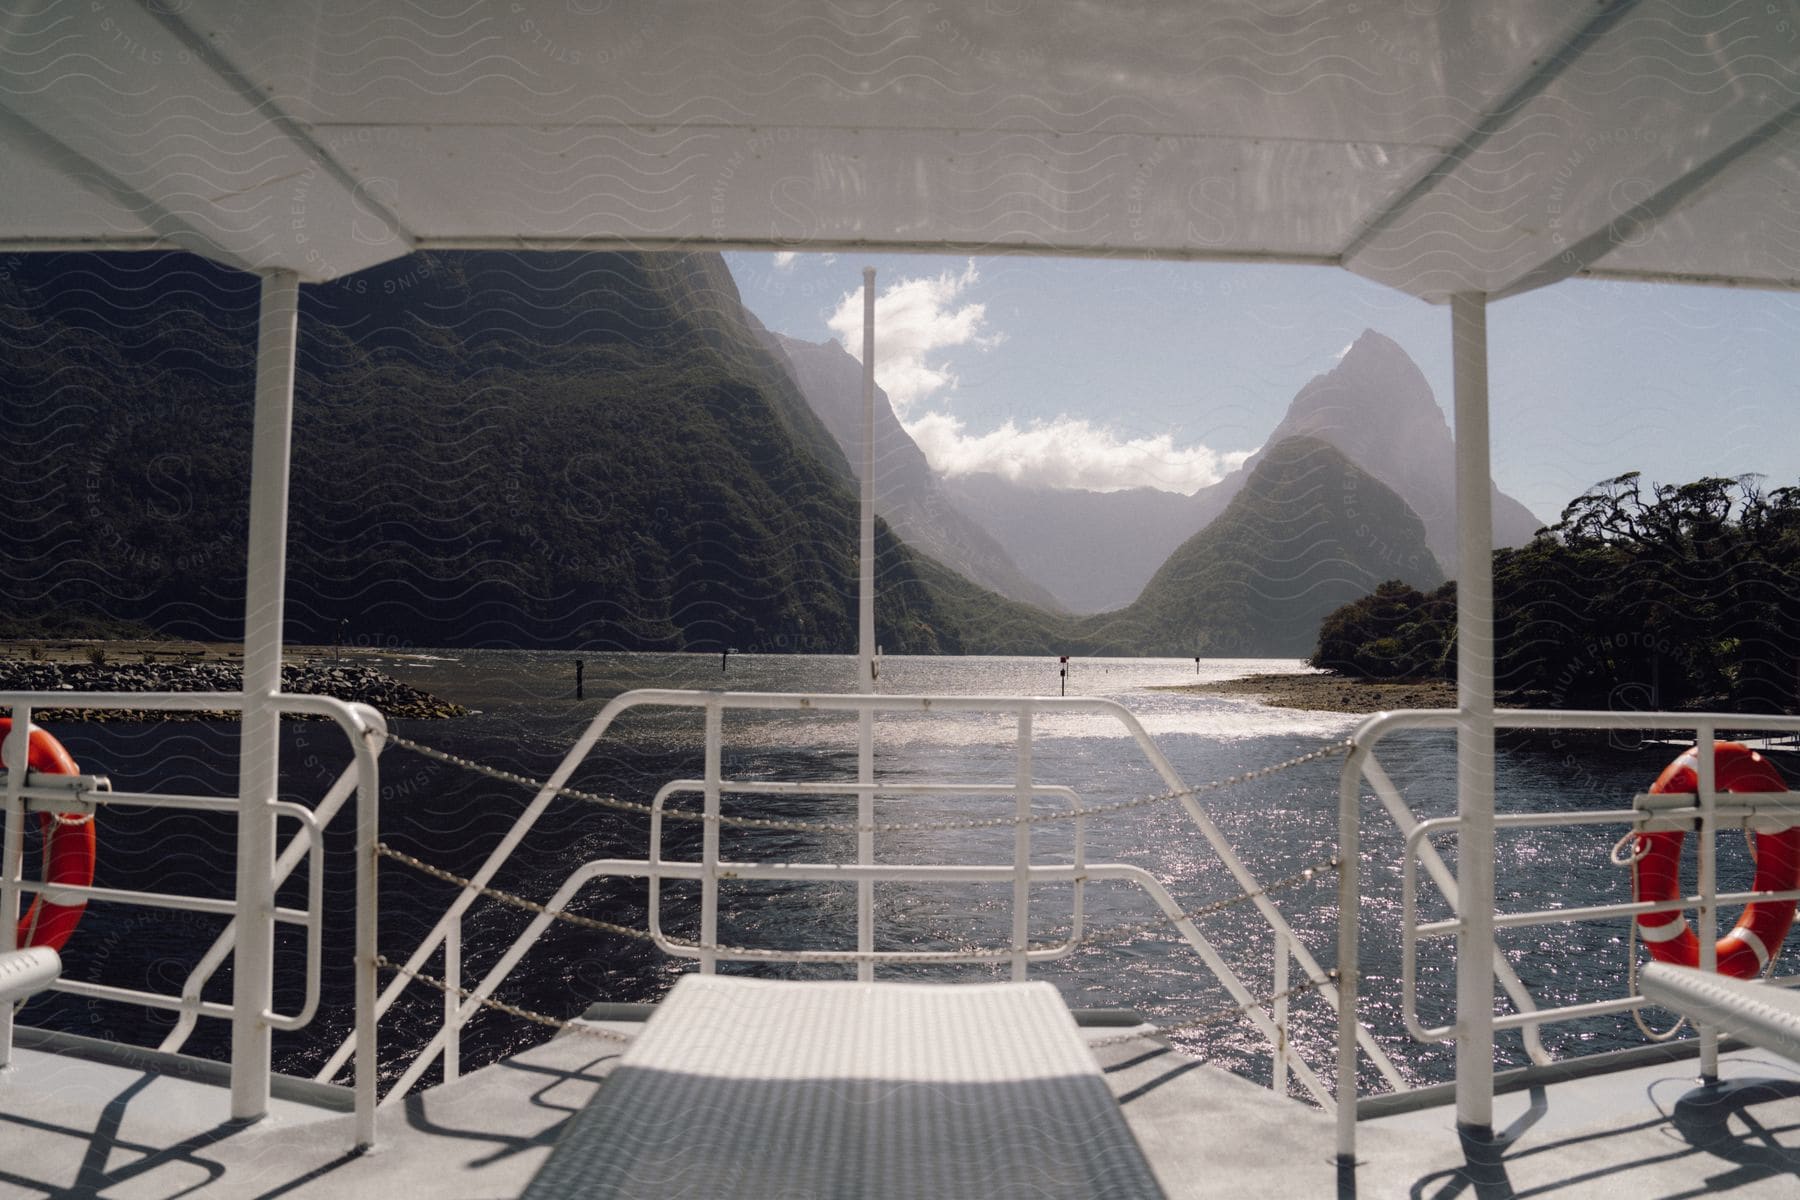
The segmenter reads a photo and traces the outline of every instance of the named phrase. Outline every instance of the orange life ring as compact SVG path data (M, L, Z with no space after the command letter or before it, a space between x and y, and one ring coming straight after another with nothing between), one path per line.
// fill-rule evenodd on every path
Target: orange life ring
M1754 979L1762 973L1783 942L1796 916L1795 900L1750 902L1734 928L1716 943L1717 971L1740 979ZM1636 834L1633 894L1636 901L1668 901L1680 898L1679 861L1685 832L1675 830ZM1714 747L1716 788L1723 793L1786 792L1787 785L1773 764L1741 743L1717 742ZM1800 887L1800 826L1756 837L1754 891L1783 891ZM1680 910L1639 914L1637 932L1656 961L1691 967L1699 966L1699 941ZM1649 790L1654 794L1698 793L1697 752L1691 748L1666 767Z
M45 812L38 814L44 838L44 882L51 885L90 886L94 879L97 851L97 839L92 815ZM18 924L18 946L43 946L60 951L73 933L85 909L85 900L71 904L53 902L40 892ZM67 775L80 774L79 768L64 747L49 732L34 726L29 733L28 768L33 771ZM0 748L12 728L11 718L0 718Z

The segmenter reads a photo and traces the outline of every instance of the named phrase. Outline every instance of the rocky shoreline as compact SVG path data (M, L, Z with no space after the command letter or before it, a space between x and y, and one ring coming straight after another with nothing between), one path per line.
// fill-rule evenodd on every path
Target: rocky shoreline
M0 691L163 692L232 692L242 688L242 662L193 660L133 663L77 662L0 658ZM373 706L391 719L439 719L466 715L468 710L363 665L329 665L315 661L283 664L282 690L289 693L328 695ZM218 710L190 711L145 711L122 709L72 709L49 707L34 710L34 720L42 722L148 722L170 720L237 720L237 714ZM322 719L293 714L286 719Z
M1455 682L1436 679L1395 681L1364 681L1330 673L1300 674L1253 674L1242 678L1158 689L1196 694L1221 694L1256 698L1272 706L1300 710L1364 714L1397 709L1454 708L1457 704Z

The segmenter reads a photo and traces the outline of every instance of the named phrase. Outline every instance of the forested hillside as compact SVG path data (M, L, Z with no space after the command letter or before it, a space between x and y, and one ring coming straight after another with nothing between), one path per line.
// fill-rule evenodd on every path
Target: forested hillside
M847 460L746 311L718 255L494 253L420 254L335 283L303 288L289 531L288 638L298 642L664 650L842 652L855 647L857 500ZM0 281L0 487L16 505L0 532L0 616L20 630L129 622L175 636L234 641L241 627L257 281L185 255L21 255ZM1076 620L994 595L879 529L877 639L888 653L1305 654L1323 613L1394 573L1431 587L1439 577L1414 515L1390 492L1322 442L1297 438L1268 451L1228 513L1178 550L1131 607Z
M303 293L290 526L289 638L446 645L544 645L642 649L847 650L854 646L856 508L847 465L832 439L746 325L730 275L717 255L421 254ZM0 532L8 614L85 613L143 623L175 636L234 639L240 631L257 281L187 256L42 255L17 258L0 287L0 489L22 502ZM956 652L987 609L980 589L926 584L917 558L882 531L878 637L889 652Z
M1496 552L1494 560L1497 688L1517 704L1603 709L1728 708L1758 711L1797 711L1800 682L1800 487L1764 490L1757 479L1703 478L1686 485L1648 485L1633 472L1603 483L1569 504L1560 521L1527 546ZM1330 615L1314 655L1315 664L1362 676L1454 675L1454 584L1428 595L1393 584Z

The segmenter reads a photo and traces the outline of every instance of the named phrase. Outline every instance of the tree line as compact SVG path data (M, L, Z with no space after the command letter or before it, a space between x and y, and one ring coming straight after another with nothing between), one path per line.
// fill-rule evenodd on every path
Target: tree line
M1559 520L1523 547L1494 552L1496 690L1511 703L1564 708L1800 711L1800 487L1764 488L1761 476L1707 477L1682 485L1647 484L1636 471L1600 483L1565 507ZM1311 663L1361 678L1455 677L1456 602L1454 581L1427 594L1394 580L1326 616Z

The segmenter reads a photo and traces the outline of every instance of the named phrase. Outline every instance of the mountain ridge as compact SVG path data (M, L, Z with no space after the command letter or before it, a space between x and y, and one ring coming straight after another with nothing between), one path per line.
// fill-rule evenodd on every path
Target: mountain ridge
M1063 611L1053 594L1019 568L998 540L951 501L941 479L899 421L884 390L877 386L875 394L875 510L913 549L928 554L979 585L1013 599L1053 612ZM800 394L831 433L849 465L853 481L861 481L863 366L834 339L816 343L762 330L763 343L787 362Z
M845 652L855 645L857 498L850 458L794 378L796 363L746 310L718 254L459 252L418 254L302 293L289 516L287 635L296 642L635 650ZM17 451L0 461L0 487L36 502L0 531L0 606L12 616L83 611L202 640L233 640L240 634L258 290L254 280L194 258L72 254L27 256L0 281L0 438ZM1079 621L982 589L877 521L877 640L890 653L1196 653L1305 653L1315 596L1397 573L1381 552L1421 562L1405 507L1335 450L1296 438L1266 452L1217 528L1182 542L1132 606ZM1362 529L1345 499L1369 497Z
M1131 603L1174 549L1225 511L1269 448L1297 435L1326 440L1398 494L1424 520L1429 548L1445 573L1456 573L1454 443L1447 421L1422 372L1398 343L1374 330L1365 330L1329 370L1316 375L1299 389L1263 447L1219 481L1184 497L1170 492L1142 495L1028 488L992 475L948 480L947 492L965 512L995 535L1019 564L1077 614L1104 611ZM1543 522L1491 481L1495 548L1526 544ZM1093 561L1071 557L1070 543L1077 540ZM1078 540L1064 534L1070 527L1083 531Z
M1331 369L1313 377L1297 394L1265 445L1272 446L1292 436L1313 436L1333 444L1365 470L1391 487L1424 520L1428 545L1447 574L1456 574L1458 541L1455 518L1455 445L1448 421L1422 372L1399 344L1374 329L1365 329ZM1489 479L1495 549L1526 544L1544 523ZM1203 521L1222 496L1226 503L1263 451L1259 450L1234 474L1194 495Z
M1181 544L1151 579L1135 602L1118 612L1087 618L1083 628L1096 638L1118 637L1142 644L1161 654L1227 656L1269 654L1300 657L1312 653L1323 617L1389 579L1402 578L1426 589L1443 583L1443 574L1425 541L1424 524L1397 494L1323 439L1295 435L1267 448L1219 518Z
M462 252L418 254L302 293L289 510L287 636L296 641L428 645L564 646L596 649L849 651L855 644L857 505L850 469L834 440L748 324L730 273L718 254ZM0 488L40 502L0 531L0 605L12 614L84 610L207 641L241 636L257 281L185 255L23 255L0 283L0 438L20 451L0 461ZM1002 599L938 577L877 522L878 639L891 652L958 653L967 624L986 620ZM1044 615L1003 605L1008 628L1028 629Z
M1080 615L1112 611L1132 603L1152 574L1184 540L1197 531L1190 497L1145 487L1104 492L1021 484L988 472L947 478L944 485L949 502L997 539L1023 572L1048 589L1064 608Z

